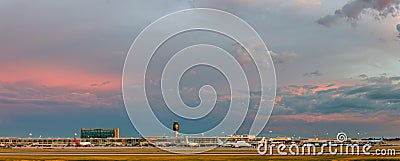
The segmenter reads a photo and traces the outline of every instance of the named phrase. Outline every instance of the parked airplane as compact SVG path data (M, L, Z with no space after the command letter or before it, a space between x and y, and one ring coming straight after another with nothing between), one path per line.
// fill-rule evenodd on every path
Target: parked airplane
M217 137L218 145L218 146L223 147L231 147L235 148L246 147L252 147L252 145L244 141L238 141L232 142L228 141L224 142L218 138Z
M232 147L236 148L245 147L252 147L252 145L244 141L236 141L233 145Z
M83 147L87 146L85 147L90 146L94 146L89 142L80 142L76 140L78 139L74 138L74 143L79 147Z
M153 141L155 142L149 141L149 143L148 141L149 145L159 147L163 147L176 146L176 144L171 142L165 141Z
M115 142L117 143L112 143L111 146L122 146L122 143L119 143Z
M379 143L383 143L384 141L382 136L379 140L374 139L370 140L368 140L368 143L373 143L374 144Z
M226 141L224 142L219 138L217 137L218 146L221 147L232 147L235 142Z

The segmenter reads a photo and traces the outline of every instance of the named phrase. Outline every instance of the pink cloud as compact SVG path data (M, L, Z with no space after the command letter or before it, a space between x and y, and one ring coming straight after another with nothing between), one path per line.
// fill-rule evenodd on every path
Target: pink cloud
M111 90L120 89L121 85L121 76L119 73L115 74L107 73L97 74L99 73L93 73L82 68L76 67L71 64L71 66L52 65L45 62L38 62L20 61L18 62L8 63L4 62L0 71L0 81L7 82L31 82L37 86L60 87L65 87L75 89L89 89L94 88L93 84L101 84L105 82L109 82L105 85L101 86L102 89L97 88L97 90Z
M294 88L290 87L286 87L282 89L281 88L281 92L286 92L294 95L301 96L302 96L302 95L307 93L307 89L303 88L304 87Z

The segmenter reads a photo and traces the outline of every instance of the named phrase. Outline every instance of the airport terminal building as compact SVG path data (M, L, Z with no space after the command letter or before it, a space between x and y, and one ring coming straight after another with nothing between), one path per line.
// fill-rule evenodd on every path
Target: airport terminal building
M97 129L89 129L81 128L81 138L119 138L119 128L111 129L95 128Z

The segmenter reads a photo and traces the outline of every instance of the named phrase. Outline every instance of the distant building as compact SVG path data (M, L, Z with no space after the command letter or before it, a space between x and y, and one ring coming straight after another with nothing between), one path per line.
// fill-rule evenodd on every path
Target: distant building
M89 129L81 128L81 138L119 138L119 128L111 129Z

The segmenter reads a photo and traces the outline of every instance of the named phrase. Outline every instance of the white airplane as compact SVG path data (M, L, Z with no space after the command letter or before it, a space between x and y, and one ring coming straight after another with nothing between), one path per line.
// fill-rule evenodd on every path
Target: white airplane
M221 147L232 147L235 142L226 141L224 142L219 138L217 137L218 146Z
M188 137L189 136L185 136L187 146L192 147L198 147L201 145L199 143L189 142Z
M244 141L236 141L233 145L232 147L236 148L245 147L252 147L252 145Z
M379 143L383 143L384 141L382 136L381 139L377 140L372 139L374 140L368 140L368 143L373 143L374 144Z
M122 143L113 143L112 146L122 146Z
M240 141L232 142L228 141L224 142L218 138L217 137L218 145L218 146L223 147L231 147L235 148L246 147L252 147L252 145L244 141Z
M78 139L74 138L74 142L78 147L82 147L93 146L90 142L80 142L76 140Z
M149 141L148 143L153 146L159 147L163 147L176 146L174 143L166 141L153 141L155 142Z

